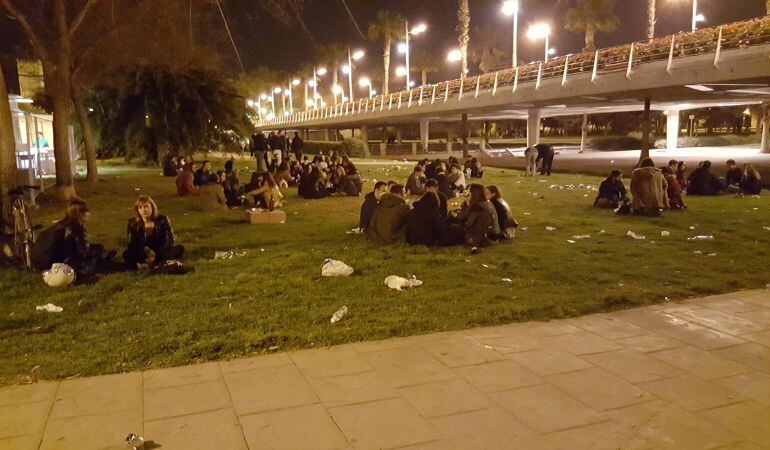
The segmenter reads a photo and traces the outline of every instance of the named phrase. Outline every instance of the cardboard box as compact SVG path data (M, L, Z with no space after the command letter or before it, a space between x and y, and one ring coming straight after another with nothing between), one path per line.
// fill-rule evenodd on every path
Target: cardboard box
M281 224L285 223L287 217L285 212L281 210L270 211L256 208L256 209L246 210L246 219L252 224Z

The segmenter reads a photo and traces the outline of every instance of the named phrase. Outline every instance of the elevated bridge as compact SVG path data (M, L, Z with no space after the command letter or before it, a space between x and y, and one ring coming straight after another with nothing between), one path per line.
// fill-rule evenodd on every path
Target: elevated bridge
M449 122L464 119L477 121L520 119L528 121L527 143L532 146L539 141L540 118L644 110L646 99L651 99L650 109L668 111L668 149L675 148L679 131L679 111L702 107L744 105L770 101L770 17L657 38L650 42L640 42L537 62L482 75L446 81L389 94L295 113L257 122L257 127L263 129L360 129L362 140L367 143L367 127L420 123L422 148L428 148L430 122Z

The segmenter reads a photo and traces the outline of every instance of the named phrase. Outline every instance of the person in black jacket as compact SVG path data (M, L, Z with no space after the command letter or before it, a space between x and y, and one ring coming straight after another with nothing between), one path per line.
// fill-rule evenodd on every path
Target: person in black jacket
M609 208L614 209L619 207L621 203L629 201L626 189L622 180L622 172L618 170L613 170L607 178L600 183L599 191L594 203L594 207L601 208Z
M500 228L499 223L495 209L491 202L487 200L488 196L486 188L482 185L473 183L469 186L470 196L466 205L464 205L458 216L458 218L465 228L466 244L473 247L484 247L493 244L500 234Z
M65 218L53 226L58 227L59 235L51 254L51 263L63 263L68 265L76 271L78 283L86 282L96 275L97 271L106 269L106 265L117 252L113 250L108 253L102 245L88 243L85 225L90 220L90 212L84 200L72 200L67 205L65 212Z
M718 195L722 187L722 184L716 175L711 172L711 167L712 163L709 161L703 161L691 174L688 179L687 188L687 195Z
M382 195L388 192L388 186L386 182L379 181L374 185L374 190L366 195L360 210L359 229L363 232L368 226L373 213Z
M437 194L432 192L426 192L418 201L414 202L413 207L408 214L406 218L406 239L408 244L415 245L424 245L430 247L449 245L450 241L448 230L444 220L439 211L439 199Z
M541 166L540 175L551 175L552 166L555 153L553 146L546 144L538 144L534 147L537 149L538 155L535 163L542 161Z
M500 232L495 238L500 239L512 239L515 235L515 230L518 226L518 223L513 216L510 206L502 197L502 192L496 185L487 186L488 195L488 199L491 203L496 211Z
M438 184L438 188L439 192L443 193L447 198L454 198L455 194L454 186L442 168L438 168L435 178Z
M148 196L140 196L135 203L134 208L136 216L129 220L127 229L128 241L127 247L123 254L123 258L127 266L133 270L144 266L151 267L157 267L169 260L176 260L182 257L184 253L184 247L180 245L175 245L174 232L167 217L159 214L156 203Z
M252 156L256 157L257 167L257 172L261 173L265 171L267 167L267 154L269 151L268 140L263 132L252 134Z
M291 150L295 157L297 161L301 161L304 147L304 140L300 137L298 132L295 132L294 136L291 142Z
M437 194L439 198L439 211L442 217L446 219L448 212L448 199L446 195L439 191L438 184L437 180L433 179L428 179L425 184L426 192L433 192Z
M303 178L302 197L306 199L319 199L327 197L329 193L327 188L327 184L324 173L316 167L314 167L308 176Z
M725 185L728 186L733 185L737 186L740 182L743 176L743 171L736 163L734 159L729 159L726 163L728 169L725 176Z

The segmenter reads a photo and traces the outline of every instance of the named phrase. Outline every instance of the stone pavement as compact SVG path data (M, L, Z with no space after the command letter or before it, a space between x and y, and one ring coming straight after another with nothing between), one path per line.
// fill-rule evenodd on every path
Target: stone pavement
M0 388L0 449L88 449L123 448L122 439L132 431L164 449L369 449L388 448L421 449L546 449L689 448L770 449L770 290L744 292L559 321L525 323L345 345L174 368Z

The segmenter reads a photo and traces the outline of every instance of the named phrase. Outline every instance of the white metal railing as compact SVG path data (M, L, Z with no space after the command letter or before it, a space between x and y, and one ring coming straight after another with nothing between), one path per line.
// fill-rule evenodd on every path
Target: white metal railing
M545 79L561 78L561 85L566 86L570 76L589 74L592 83L602 75L624 71L627 78L631 79L637 66L667 60L667 71L671 73L674 61L681 58L710 54L714 54L714 65L718 67L722 51L770 44L770 17L698 30L655 39L651 42L639 42L598 50L592 53L583 53L550 59L473 77L450 80L366 99L316 109L310 116L297 113L272 120L258 121L257 127L267 127L275 125L293 124L352 115L357 115L396 110L440 102L446 102L455 97L459 101L468 96L478 98L482 92L490 91L493 98L502 89L508 88L514 94L521 84L534 83L537 90Z

